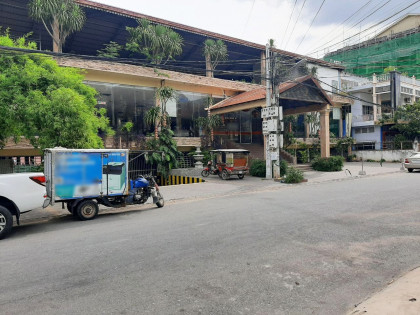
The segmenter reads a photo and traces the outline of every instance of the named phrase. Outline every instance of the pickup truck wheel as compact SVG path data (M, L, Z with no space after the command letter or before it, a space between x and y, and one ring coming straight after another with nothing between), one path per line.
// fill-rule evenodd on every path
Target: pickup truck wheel
M78 204L76 211L77 211L78 218L83 221L87 220L91 220L95 218L97 216L99 208L97 203L95 201L91 200L84 200Z
M0 206L0 239L2 239L8 235L11 231L13 224L13 217L9 210L6 208L2 206Z

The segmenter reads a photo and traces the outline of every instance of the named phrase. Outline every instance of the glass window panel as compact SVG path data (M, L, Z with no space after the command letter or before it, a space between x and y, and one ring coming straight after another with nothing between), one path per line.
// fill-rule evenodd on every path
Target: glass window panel
M107 115L110 121L110 124L114 130L118 130L125 123L129 121L133 122L134 126L132 132L136 134L146 135L149 132L153 132L153 127L147 127L144 123L144 115L151 107L155 105L155 89L153 88L132 86L108 83L90 82L85 82L94 88L98 91L98 107L103 107L107 109Z
M195 120L199 117L206 117L208 112L204 109L208 107L208 95L204 94L185 92L179 91L177 94L177 99L176 116L171 118L171 127L175 134L175 136L182 137L194 136L198 136L202 135L203 131L196 125Z

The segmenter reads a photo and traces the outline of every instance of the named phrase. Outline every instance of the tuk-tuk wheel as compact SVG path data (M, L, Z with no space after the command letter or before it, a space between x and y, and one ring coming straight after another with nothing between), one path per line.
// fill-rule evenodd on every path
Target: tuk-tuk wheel
M226 171L228 170L223 170L222 175L222 179L225 180L229 179L230 176L228 172Z
M244 178L244 174L242 174L238 175L239 180L240 179L243 179Z

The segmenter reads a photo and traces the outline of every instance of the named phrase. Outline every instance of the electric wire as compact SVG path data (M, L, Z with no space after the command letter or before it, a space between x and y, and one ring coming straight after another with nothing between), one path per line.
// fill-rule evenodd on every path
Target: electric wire
M341 26L348 21L353 17L363 10L364 8L370 4L373 0L369 0L369 1L352 14L351 16L346 19L340 24L337 27L337 28ZM325 38L327 37L335 31L335 29L334 29L331 31L326 35L323 37ZM305 55L309 54L309 52L307 53L305 53ZM319 46L322 47L323 45ZM321 40L323 40L322 38ZM318 49L317 47L316 49Z
M319 79L320 78L312 77L317 81L326 85L339 92L334 92L334 90L328 92L336 95L343 96L351 99L358 100L367 104L375 105L384 107L384 105L379 104L368 101L350 94L346 91L337 88ZM0 53L2 54L7 53L11 54L16 55L16 53L22 53L22 50L26 54L28 54L28 51L24 49L19 49L7 47L1 47ZM270 79L264 76L260 75L256 75L250 72L251 73L242 73L242 75L250 77L257 77L266 79ZM319 89L311 85L305 84L297 81L297 79L293 80L288 80L281 83L283 84L289 82L294 82L314 88ZM39 57L50 57L36 51L31 54L35 54ZM233 73L228 71L216 71L219 73ZM293 70L291 69L286 69L286 72ZM10 48L10 51L7 51L7 48ZM87 57L92 57L90 56L84 56ZM60 55L65 55L64 53ZM295 67L297 64L295 62ZM236 74L239 72L234 72ZM6 48L6 51L3 49Z
M362 18L362 19L355 23L351 26L349 28L348 32L354 28L357 25L361 24L361 22L365 21L367 18L371 16L382 8L390 2L392 0L385 0L377 9L373 11L368 15ZM333 37L331 40L325 43L317 48L315 49L319 49L319 48L324 46L328 44L341 36L342 35L340 35Z
M249 20L251 16L255 3L256 0L253 0L253 1L250 12L249 12L244 28L242 34L244 34L246 30L247 26L249 22Z
M283 35L282 41L280 47L283 47L283 43L288 30L289 25L293 15L295 7L296 7L297 1L298 0L295 0L291 15L290 15L287 25L286 29Z
M417 0L412 3L399 11L386 18L375 24L374 25L367 28L362 31L350 36L343 40L337 43L323 48L322 50L323 50L327 48L333 47L340 43L342 43L349 39L353 38L358 35L376 27L377 26L394 17L395 16L411 7L420 1L420 0ZM310 54L312 54L321 50L316 50L318 51L314 51Z
M359 39L354 38L353 40L348 42L350 45L352 41L355 44L357 44L364 41L364 40L368 40L377 34L382 32L386 29L396 21L400 20L402 16L402 14L398 15L397 15L395 19L391 21L388 21L388 24L385 24L376 28L375 28L368 34L363 35L364 39L363 41L361 35L359 35ZM381 18L382 18L401 9L405 4L403 3L399 3L393 7L388 8L388 10L385 9L385 10L381 16ZM415 11L415 7L411 9Z
M296 51L297 51L302 43L306 36L309 31L309 30L312 26L313 23L318 15L324 4L326 0L323 0L323 1L320 6L316 14L312 20L308 28L299 44L296 49Z
M291 38L295 29L295 28L300 16L303 9L307 0L304 0L304 1L300 10L297 18L293 26L292 31L291 31L288 39L285 46L283 47L286 49Z

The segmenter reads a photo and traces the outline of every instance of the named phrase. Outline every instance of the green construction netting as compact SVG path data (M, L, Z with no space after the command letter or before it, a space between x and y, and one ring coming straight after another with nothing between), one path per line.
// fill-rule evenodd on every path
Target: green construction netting
M342 65L346 67L346 70L355 74L363 76L370 76L375 73L378 74L384 73L384 68L397 66L397 70L408 76L413 76L420 77L420 32L400 38L393 39L388 41L363 47L363 42L358 48L339 52L334 52L324 57L324 60L329 62L340 61Z

